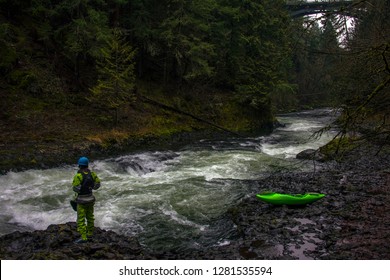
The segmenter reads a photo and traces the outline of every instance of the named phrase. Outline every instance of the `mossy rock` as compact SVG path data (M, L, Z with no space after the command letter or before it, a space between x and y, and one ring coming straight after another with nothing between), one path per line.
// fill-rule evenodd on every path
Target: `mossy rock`
M334 139L325 145L320 148L320 153L324 155L325 156L325 160L333 160L331 159L340 160L346 153L350 152L357 147L357 143L358 139L353 137L340 137Z

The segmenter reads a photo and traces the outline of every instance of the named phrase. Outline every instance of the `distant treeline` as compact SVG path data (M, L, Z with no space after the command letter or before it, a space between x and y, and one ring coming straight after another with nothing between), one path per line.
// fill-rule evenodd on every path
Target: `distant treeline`
M317 23L290 18L283 0L93 0L31 0L0 0L0 69L4 82L37 95L44 95L56 93L60 96L72 92L87 92L94 87L104 91L106 84L97 82L102 77L117 76L128 77L129 83L110 85L114 93L122 87L135 88L137 81L150 81L157 84L188 88L211 88L233 92L250 106L258 108L269 107L271 99L276 110L296 109L303 105L314 106L345 103L364 90L366 95L378 85L388 73L387 61L389 44L388 20L389 0L359 1L360 16L356 18L336 15L324 15ZM129 53L123 61L114 58L118 52ZM353 23L353 28L345 29L346 24ZM122 67L125 61L133 67ZM364 56L365 49L373 51ZM119 34L114 30L120 30L121 37L114 37ZM105 66L115 64L112 68Z

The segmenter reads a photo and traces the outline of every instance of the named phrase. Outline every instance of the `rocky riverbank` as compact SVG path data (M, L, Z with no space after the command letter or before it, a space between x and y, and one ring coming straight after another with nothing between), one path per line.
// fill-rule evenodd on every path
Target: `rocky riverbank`
M353 151L340 162L320 171L307 173L295 173L273 174L261 180L247 181L253 191L251 195L230 211L231 218L234 222L240 235L238 240L225 247L221 247L217 249L220 254L209 251L204 257L240 259L390 259L390 155L382 153L374 155L375 150L361 147ZM269 190L290 193L318 192L325 193L326 197L312 204L302 207L272 206L259 201L255 196L256 193Z
M47 230L21 233L17 232L0 237L0 259L7 259L390 259L390 182L390 157L388 153L374 154L375 150L365 148L356 149L345 156L342 162L329 164L328 168L311 172L295 173L270 174L258 180L240 181L248 185L251 193L237 205L233 207L225 214L232 223L236 231L236 239L215 247L176 252L151 252L139 244L136 237L122 236L110 231L97 228L95 236L91 242L79 246L72 243L78 236L74 223L48 226ZM260 201L255 197L256 193L270 190L290 193L317 192L325 193L326 197L312 204L302 207L272 206Z
M21 171L29 169L43 169L56 167L62 164L75 164L81 155L86 155L94 160L111 157L132 152L154 149L164 150L167 149L176 149L189 143L206 138L216 139L229 136L228 132L212 130L201 130L197 131L175 133L171 135L161 135L157 136L151 135L146 135L135 137L130 137L120 140L111 139L107 142L103 143L98 143L95 141L62 141L58 140L51 142L28 141L23 143L10 143L0 144L1 151L0 154L0 175L5 174L10 171Z

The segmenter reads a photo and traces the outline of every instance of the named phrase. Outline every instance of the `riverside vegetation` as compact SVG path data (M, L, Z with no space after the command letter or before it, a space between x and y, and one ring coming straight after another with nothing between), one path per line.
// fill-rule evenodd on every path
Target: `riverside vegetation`
M1 151L0 170L43 167L55 164L58 157L70 164L79 153L100 152L90 154L96 156L147 146L181 133L225 130L244 133L257 133L270 131L275 121L273 113L320 106L342 106L345 113L339 124L341 134L370 129L370 138L388 139L389 77L389 25L387 17L389 6L387 1L360 1L349 7L349 17L336 13L323 16L316 20L290 19L283 1L231 1L219 0L185 1L126 1L121 0L64 2L60 1L18 1L1 0L0 5L0 50L2 59L0 63L0 91L2 98L0 110L0 139ZM348 19L353 28L346 29Z
M60 157L66 162L71 162L68 154L88 153L91 146L106 150L116 145L132 147L138 143L142 146L151 139L168 137L181 132L209 130L210 126L190 118L189 114L234 131L258 131L272 126L273 118L268 94L275 84L282 82L287 75L286 64L278 63L289 57L287 36L288 16L283 7L283 1L266 1L260 4L253 0L247 2L211 1L117 1L79 1L67 3L60 1L0 1L0 43L2 60L0 67L2 74L0 88L2 97L0 121L2 150L1 171L21 167L41 167L52 164ZM167 106L186 113L187 117L167 110Z

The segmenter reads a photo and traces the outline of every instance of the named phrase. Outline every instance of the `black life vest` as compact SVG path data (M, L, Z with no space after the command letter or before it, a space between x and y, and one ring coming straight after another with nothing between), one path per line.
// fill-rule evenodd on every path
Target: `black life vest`
M87 170L82 171L80 170L77 172L81 174L83 178L81 184L79 195L88 195L92 194L92 190L95 184L90 170L87 169Z

